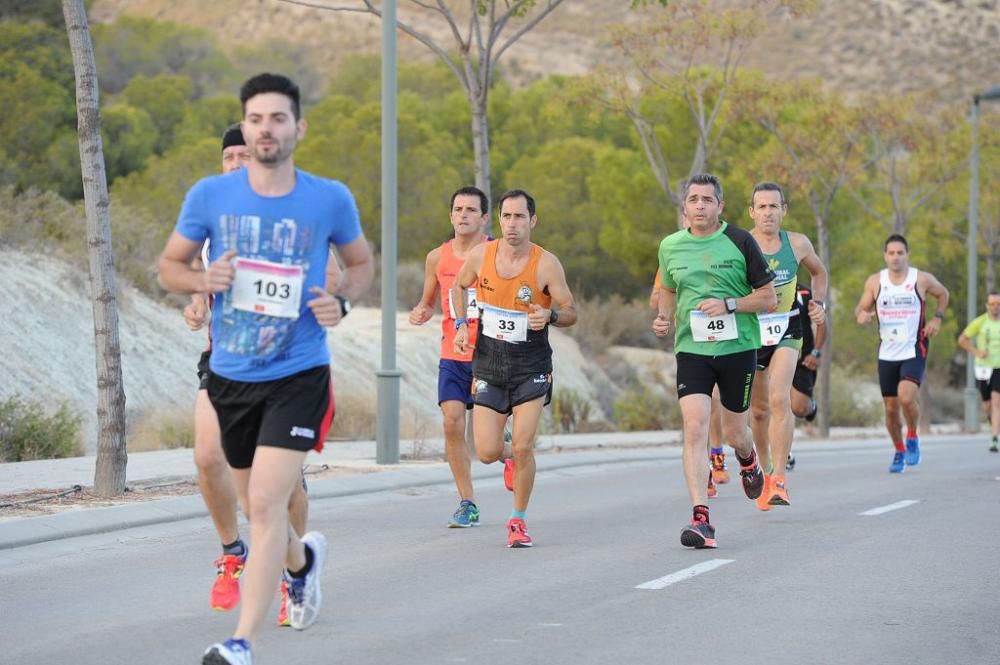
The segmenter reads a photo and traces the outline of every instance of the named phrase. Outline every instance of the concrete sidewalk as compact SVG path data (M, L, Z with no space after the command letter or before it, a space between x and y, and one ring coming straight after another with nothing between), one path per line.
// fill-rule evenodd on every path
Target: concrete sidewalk
M452 483L451 471L443 460L443 439L401 442L400 455L418 457L393 466L375 464L375 441L330 442L322 454L309 454L308 464L353 469L355 474L309 480L309 496L314 500L431 485ZM206 510L198 494L124 503L107 507L78 508L36 517L6 517L0 508L0 550L55 540L207 516ZM538 472L579 466L675 460L680 458L679 432L642 432L548 435L538 438ZM0 464L0 495L36 489L63 489L92 483L95 457ZM194 478L195 470L190 449L131 454L128 461L128 482ZM836 430L830 440L796 437L796 450L803 453L810 450L864 448L884 443L884 435L876 428L848 428ZM472 472L475 480L499 478L498 467L474 462ZM956 433L957 427L933 428L936 434Z

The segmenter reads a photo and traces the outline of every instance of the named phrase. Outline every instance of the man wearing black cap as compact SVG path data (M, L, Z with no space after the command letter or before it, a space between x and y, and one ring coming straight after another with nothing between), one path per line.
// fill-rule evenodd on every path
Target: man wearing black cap
M237 516L238 501L237 495L221 445L221 438L217 415L208 397L207 390L211 352L211 337L209 333L208 348L202 353L198 366L199 388L195 403L194 452L200 491L223 547L222 556L215 562L218 572L210 593L210 606L217 611L229 611L238 604L240 597L239 577L245 564L247 549L239 534ZM251 157L239 124L235 123L228 128L222 138L222 173L227 174L242 168L248 163ZM184 310L185 321L191 330L198 331L206 324L211 303L208 295L197 293L191 295L191 302ZM289 520L299 533L304 533L308 511L308 502L304 482L295 488L289 503ZM289 626L286 585L282 584L282 595L278 618L278 625ZM336 285L341 275L336 260L330 260L327 274L328 285ZM203 269L209 245L206 241L201 258L195 260L196 268Z

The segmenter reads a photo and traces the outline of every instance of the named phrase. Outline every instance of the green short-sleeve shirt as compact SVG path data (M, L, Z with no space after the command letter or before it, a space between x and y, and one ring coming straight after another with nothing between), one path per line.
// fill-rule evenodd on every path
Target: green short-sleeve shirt
M980 367L1000 368L1000 321L991 320L988 314L984 314L971 321L962 333L967 337L974 340L977 349L985 349L989 355L984 359L976 358L976 365Z
M662 286L677 292L677 308L675 314L675 351L700 355L717 356L758 349L761 344L758 321L755 313L736 312L737 339L718 341L694 341L691 329L691 313L701 301L710 298L722 299L743 297L772 281L775 276L773 271L769 268L757 243L748 231L723 223L715 233L705 237L694 236L689 230L681 230L664 238L659 248L659 258Z

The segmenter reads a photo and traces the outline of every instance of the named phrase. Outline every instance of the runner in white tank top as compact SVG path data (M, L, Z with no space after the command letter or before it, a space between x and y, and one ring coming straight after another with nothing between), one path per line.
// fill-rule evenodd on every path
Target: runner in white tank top
M893 460L889 467L891 473L901 473L906 465L915 466L921 461L917 429L919 418L919 387L923 379L930 337L938 333L949 302L949 291L930 273L909 267L908 241L901 235L893 233L885 242L883 255L887 268L869 276L855 311L857 322L862 325L870 325L877 310L880 341L878 355L879 380L885 408L886 427L895 450ZM926 295L936 298L937 309L931 319L925 321ZM903 418L907 427L905 440L902 429Z

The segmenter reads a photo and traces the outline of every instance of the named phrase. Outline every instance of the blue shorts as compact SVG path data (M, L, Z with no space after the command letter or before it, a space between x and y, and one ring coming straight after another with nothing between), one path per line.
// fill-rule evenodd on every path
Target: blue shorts
M473 405L472 388L472 362L446 359L441 359L439 363L438 390L438 404L448 401L457 401L465 403L467 409L471 409Z
M898 397L898 384L904 380L909 381L919 386L923 381L927 359L917 356L906 360L898 361L878 360L878 368L881 393L883 397Z

